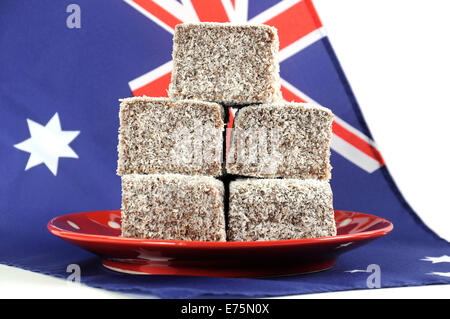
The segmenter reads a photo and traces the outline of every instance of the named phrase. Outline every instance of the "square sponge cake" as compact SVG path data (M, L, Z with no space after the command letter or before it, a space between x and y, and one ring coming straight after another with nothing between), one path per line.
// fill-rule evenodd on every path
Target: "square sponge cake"
M119 117L120 123L118 142L118 163L117 174L121 176L128 174L151 174L168 173L194 175L220 176L223 172L222 163L223 146L224 116L223 108L219 104L192 100L174 100L167 98L133 97L121 100Z
M329 109L309 103L277 102L245 107L239 110L235 116L229 152L226 159L226 172L234 175L264 178L291 178L328 180L331 178L330 147L334 115Z
M175 174L165 174L143 175L134 174L122 176L122 236L134 238L197 241L226 241L224 205L224 186L222 182L212 177L206 176L190 176Z
M276 28L265 25L239 25L227 23L208 23L184 23L176 26L173 42L173 69L169 93L170 97L180 99L197 99L216 102L229 105L233 105L268 102L281 99L278 54L279 42Z
M327 181L290 179L244 179L230 182L230 195L228 221L228 241L254 241L296 239L332 236L336 235L336 228L332 201L333 199L331 188Z

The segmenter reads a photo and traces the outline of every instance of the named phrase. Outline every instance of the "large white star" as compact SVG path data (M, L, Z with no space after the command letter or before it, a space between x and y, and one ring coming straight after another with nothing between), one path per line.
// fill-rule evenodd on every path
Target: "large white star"
M437 257L427 257L423 259L420 260L425 261L430 261L434 264L435 263L440 263L445 262L450 263L450 256L444 255L443 256Z
M78 158L78 156L69 145L78 135L81 131L62 131L58 114L56 113L45 126L44 126L29 119L27 121L30 133L30 138L13 146L16 148L29 153L30 155L25 170L27 170L42 163L44 163L51 172L56 176L58 168L58 161L60 157L71 158Z

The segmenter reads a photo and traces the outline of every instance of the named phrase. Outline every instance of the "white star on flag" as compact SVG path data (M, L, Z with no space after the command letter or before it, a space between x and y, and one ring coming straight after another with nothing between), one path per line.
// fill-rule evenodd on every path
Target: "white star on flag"
M18 144L14 145L14 147L30 154L25 170L27 170L42 163L44 163L51 172L56 176L58 167L58 161L60 157L71 158L78 158L78 156L69 145L78 135L81 131L62 131L59 117L57 112L44 126L29 119L27 119L30 134L30 138Z
M344 272L351 273L367 272L368 272L367 270L357 269L355 269L353 270L344 271Z
M432 272L427 274L432 275L434 275L444 277L449 277L450 279L450 272Z
M435 263L440 263L445 262L450 263L450 256L444 255L440 257L426 257L423 259L420 260L426 261L430 261L434 264Z
M347 242L349 243L344 243L337 246L335 249L339 249L342 248L347 247L353 244L353 242Z

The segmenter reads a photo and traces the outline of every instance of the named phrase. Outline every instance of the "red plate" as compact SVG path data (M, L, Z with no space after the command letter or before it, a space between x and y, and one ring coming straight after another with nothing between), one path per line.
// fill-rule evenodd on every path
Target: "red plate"
M100 256L105 267L117 271L136 274L186 275L224 277L260 277L288 275L311 272L327 269L334 265L339 254L362 245L372 240L387 234L393 229L392 223L385 219L373 215L344 211L335 211L335 218L338 232L337 236L307 239L245 242L206 242L134 239L120 237L121 214L117 209L113 211L98 211L77 213L54 218L46 225L51 233Z

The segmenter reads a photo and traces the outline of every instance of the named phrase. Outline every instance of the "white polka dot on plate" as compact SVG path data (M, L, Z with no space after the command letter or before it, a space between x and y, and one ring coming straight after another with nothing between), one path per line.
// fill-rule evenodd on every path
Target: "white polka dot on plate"
M111 221L109 221L108 224L108 226L114 229L119 229L120 227L120 226L117 222Z
M348 218L344 220L339 224L339 227L343 227L346 226L352 222L352 219Z
M73 222L69 220L67 220L67 223L72 227L78 230L81 228L76 224Z

